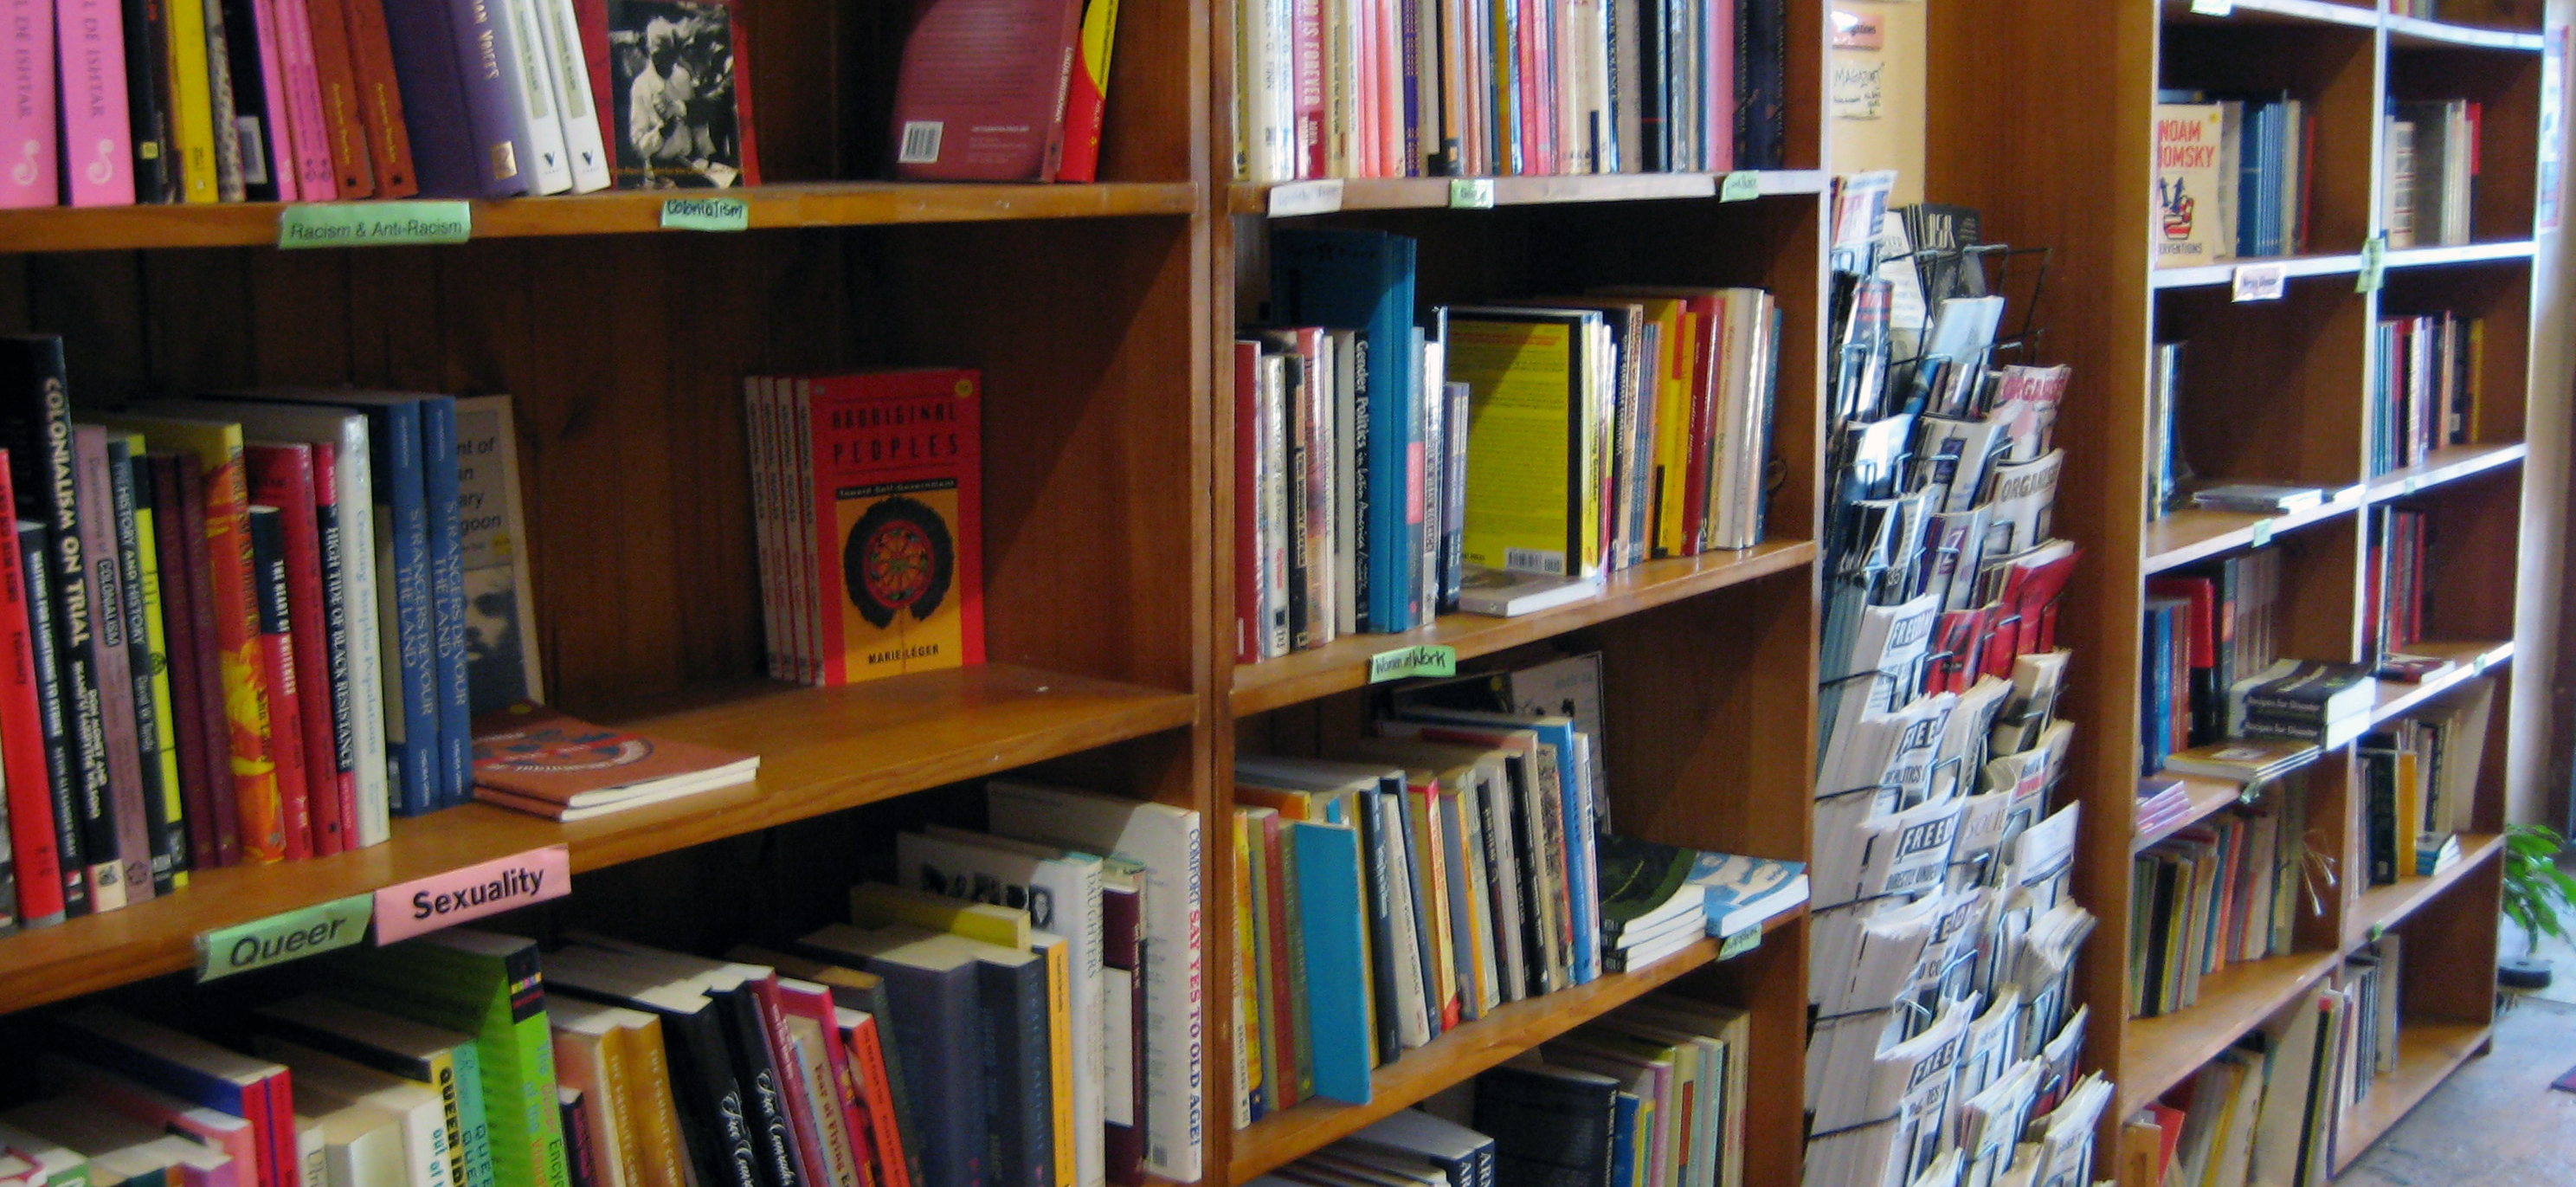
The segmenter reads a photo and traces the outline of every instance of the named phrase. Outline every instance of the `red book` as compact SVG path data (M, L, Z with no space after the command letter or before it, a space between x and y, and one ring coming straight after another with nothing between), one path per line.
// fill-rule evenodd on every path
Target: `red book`
M1057 181L1085 183L1097 181L1108 83L1119 0L1088 0L1083 11L1074 63L1070 72L1065 107L1065 137L1063 155Z
M288 572L282 516L278 508L255 503L248 508L252 592L255 598L258 634L256 641L261 677L269 693L270 756L274 763L276 793L282 805L285 825L285 856L291 860L314 855L311 787L305 772L301 703L297 685Z
M316 617L321 667L328 682L323 689L333 729L328 739L342 818L347 824L349 848L361 846L357 788L357 748L351 698L356 694L341 656L348 626L345 610L344 550L348 547L337 504L337 446L329 441L310 442L313 466L313 502L316 514L317 544L327 534L333 542L319 551L321 604ZM299 646L299 660L305 655Z
M276 509L287 585L288 629L292 645L295 686L292 709L301 727L301 755L313 831L314 856L327 856L349 848L355 798L354 773L338 770L324 626L326 619L320 564L313 450L308 444L253 443L244 447L254 501ZM272 691L272 718L284 717L288 709L282 691Z
M377 195L375 175L350 46L344 0L305 0L312 54L320 90L325 136L341 200Z
M355 99L374 176L376 197L397 199L418 193L393 56L381 0L344 0L347 48L355 83Z
M1325 38L1322 0L1293 0L1292 76L1294 89L1295 159L1294 176L1299 179L1320 179L1329 175L1329 139L1325 102Z
M0 548L0 765L0 774L5 774L10 843L16 867L17 913L24 926L57 922L65 913L64 884L55 834L51 787L27 601L28 591L13 530L8 547ZM15 507L6 452L0 450L0 508Z
M190 647L195 654L198 714L209 778L214 782L215 839L220 865L236 865L243 857L239 824L239 778L231 775L232 744L224 696L223 645L218 597L208 536L207 480L200 457L183 451L178 458L180 524L173 531L183 542L191 620Z
M860 1010L841 1007L835 1011L850 1063L861 1084L872 1148L871 1160L878 1170L881 1187L909 1187L909 1169L898 1138L899 1129L893 1110L890 1077L884 1062L882 1042L873 1015Z
M180 454L156 453L147 455L156 515L155 538L171 695L170 712L177 755L180 788L190 845L190 869L211 869L227 863L218 848L216 802L228 788L210 765L199 675L201 660L196 632L195 582L188 576L193 562L187 547L187 510L181 494Z
M816 1094L838 1106L849 1155L862 1162L872 1156L863 1105L846 1043L840 1038L835 999L824 985L782 977L777 982L776 995L782 1019L790 1029L802 1030L794 1024L801 1021L813 1023L831 1083L821 1086ZM818 1120L814 1127L818 1145L832 1141L832 1130ZM829 1163L819 1161L815 1164L818 1177Z
M1083 0L920 0L899 68L893 119L897 174L904 179L966 181L1054 181L1064 156L1066 95L1083 14Z
M1259 447L1258 400L1260 343L1237 340L1234 344L1233 566L1235 607L1236 663L1251 663L1261 658L1261 620L1258 578L1260 566L1256 528L1260 493L1256 485L1256 464Z

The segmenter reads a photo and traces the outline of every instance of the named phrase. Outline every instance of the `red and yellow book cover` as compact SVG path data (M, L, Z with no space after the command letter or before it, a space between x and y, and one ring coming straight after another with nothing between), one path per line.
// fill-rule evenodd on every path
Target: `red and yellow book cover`
M1065 144L1056 180L1069 183L1097 182L1111 54L1114 42L1118 0L1086 0L1065 102Z
M980 374L974 371L925 369L836 375L796 383L810 428L818 589L826 686L983 662L980 508Z

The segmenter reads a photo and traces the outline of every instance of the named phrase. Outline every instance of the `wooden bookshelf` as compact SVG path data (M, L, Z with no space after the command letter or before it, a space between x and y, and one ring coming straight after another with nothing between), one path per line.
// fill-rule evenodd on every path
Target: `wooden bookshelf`
M2245 801L2246 785L2229 780L2161 771L2162 776L2181 779L2190 805L2179 817L2157 828L2136 830L2132 842L2133 851L2143 849L2194 825L2230 806Z
M1479 179L1436 177L1328 179L1320 181L1277 183L1237 182L1227 187L1226 210L1235 215L1270 215L1281 204L1303 209L1308 213L1332 213L1345 210L1428 209L1460 206L1454 182L1489 182L1492 206L1714 198L1733 174L1697 172L1551 176L1502 176ZM1818 169L1748 170L1753 197L1828 193L1830 176ZM1312 211L1311 205L1328 202L1332 211Z
M2077 376L2068 400L2097 414L2060 420L2061 444L2086 465L2062 479L2055 528L2086 549L2085 570L2061 610L2060 631L2090 674L2062 708L2078 724L2070 777L2086 804L2075 894L2102 918L2080 964L2093 1019L2085 1060L2120 1085L2105 1133L2342 965L2345 956L2387 930L2406 934L2404 1058L2344 1120L2338 1171L2484 1042L2492 1019L2497 838L2510 805L2538 804L2552 729L2546 697L2510 675L2517 645L2548 637L2549 573L2522 540L2559 538L2565 450L2566 381L2556 335L2557 228L2537 225L2536 168L2543 10L2559 28L2568 4L2445 4L2446 23L2393 16L2383 4L2288 0L2067 5L2045 0L2008 0L1933 10L1927 192L1982 210L1991 238L2052 246L2047 341ZM2440 577L2417 650L2460 661L2425 684L2381 684L2372 719L2383 724L2448 697L2476 678L2499 683L2462 861L2439 875L2376 888L2357 876L2365 801L2349 752L2330 752L2316 769L2313 838L2345 871L2299 922L2297 951L2206 977L2196 1006L2154 1019L2127 1019L2132 852L2173 829L2141 836L2133 821L2146 578L2265 546L2284 551L2285 655L2360 662L2370 517L2388 504L2428 511L2442 541L2427 568ZM2293 93L2317 118L2306 245L2298 256L2157 270L2145 232L2153 210L2153 112L2158 88ZM2381 317L2447 309L2486 319L2478 423L2469 442L2436 449L2421 464L2377 475L2367 469L2373 328ZM2388 250L2377 273L2365 269L2365 246L2379 231L2382 103L2446 97L2480 100L2488 120L2469 243ZM2324 507L2271 518L2187 510L2159 516L2148 504L2152 351L2163 341L2185 341L2177 436L2201 483L2289 481L2327 490ZM2280 300L2231 302L2229 286L2243 266L2277 267L2287 282ZM2233 784L2195 782L2193 817L2225 810Z

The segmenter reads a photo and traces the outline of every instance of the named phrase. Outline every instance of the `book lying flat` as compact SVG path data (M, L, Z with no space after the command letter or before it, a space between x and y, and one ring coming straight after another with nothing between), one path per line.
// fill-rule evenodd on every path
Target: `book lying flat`
M1598 576L1577 578L1468 566L1461 589L1459 608L1468 613L1500 617L1512 617L1554 608L1597 595L1603 587Z
M756 755L645 736L598 726L542 706L522 705L483 717L476 724L472 758L477 799L566 822L621 811L748 782L760 764Z
M2196 492L2192 497L2193 504L2202 509L2262 514L2288 514L2321 506L2325 500L2325 493L2321 488L2254 484L2231 484Z

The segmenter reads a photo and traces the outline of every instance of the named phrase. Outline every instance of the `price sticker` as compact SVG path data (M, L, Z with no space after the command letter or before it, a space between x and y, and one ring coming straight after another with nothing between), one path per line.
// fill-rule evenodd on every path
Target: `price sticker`
M1456 648L1446 645L1421 645L1401 648L1376 654L1370 659L1369 684L1411 677L1446 677L1454 675L1456 670Z
M1342 206L1344 185L1342 179L1322 179L1276 185L1269 190L1267 214L1274 218L1303 216L1338 212Z
M196 936L197 979L200 983L358 944L365 937L374 907L374 896L361 894L278 914L243 924L209 930Z
M2355 287L2357 293L2377 292L2382 287L2384 278L2386 247L2385 232L2381 232L2365 242L2361 251Z
M716 197L712 198L673 198L665 200L661 207L660 224L663 228L717 232L735 232L748 230L748 201L739 197Z
M1724 175L1719 188L1719 200L1727 202L1751 200L1760 197L1760 175L1756 170L1737 170Z
M2258 548L2267 546L2272 540L2274 521L2268 517L2256 521L2251 527L2251 547Z
M451 200L289 204L280 211L277 245L280 249L462 243L471 238L472 208L470 202Z
M1755 924L1725 938L1720 947L1717 958L1722 961L1742 955L1759 947L1763 933L1760 924Z
M1459 209L1489 209L1495 206L1495 190L1493 178L1452 178L1449 183L1449 207Z
M2286 265L2280 262L2240 265L2232 273L2232 299L2236 302L2263 301L2280 299L2285 291L2286 277Z
M2190 7L2191 13L2218 17L2226 17L2232 14L2232 0L2192 0Z

